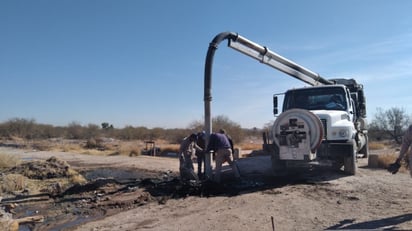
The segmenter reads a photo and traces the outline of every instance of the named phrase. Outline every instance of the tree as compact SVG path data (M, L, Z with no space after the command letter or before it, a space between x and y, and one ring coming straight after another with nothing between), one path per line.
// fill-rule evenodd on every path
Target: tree
M380 131L382 136L387 136L391 139L394 139L397 143L401 143L401 139L404 129L408 127L409 123L409 117L403 108L392 107L392 108L385 111L381 108L377 108L377 113L375 114L375 118L372 122L370 126L370 131Z
M84 133L82 125L78 122L73 121L67 126L66 131L67 132L66 137L69 139L83 139L84 137Z
M100 135L99 126L95 124L90 124L86 127L88 128L84 128L84 133L86 134L83 134L84 138L88 139L93 138L99 137Z
M1 131L2 136L9 137L17 137L26 139L30 139L34 138L36 124L34 119L14 118L8 121L1 126Z
M108 129L109 127L109 123L105 122L101 123L102 130L103 129Z
M114 128L112 124L109 124L108 122L105 122L101 123L101 126L103 130L107 130L112 129Z

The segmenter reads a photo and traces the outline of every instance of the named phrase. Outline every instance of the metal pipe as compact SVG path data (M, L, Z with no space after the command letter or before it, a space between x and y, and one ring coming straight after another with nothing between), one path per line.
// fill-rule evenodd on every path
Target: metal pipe
M304 67L299 65L288 59L276 53L269 50L268 48L255 43L239 35L229 41L229 46L234 49L249 56L258 60L263 63L268 65L309 84L314 85L324 84L325 85L330 85L334 83L322 77L318 74Z

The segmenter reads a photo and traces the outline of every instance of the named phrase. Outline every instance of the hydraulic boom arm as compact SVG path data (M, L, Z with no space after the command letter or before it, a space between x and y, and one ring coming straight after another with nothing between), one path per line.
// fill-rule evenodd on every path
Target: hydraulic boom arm
M228 46L263 63L281 71L295 78L307 83L313 86L320 85L328 85L334 83L323 78L319 75L289 60L269 50L268 48L255 43L239 35L229 38L228 42Z

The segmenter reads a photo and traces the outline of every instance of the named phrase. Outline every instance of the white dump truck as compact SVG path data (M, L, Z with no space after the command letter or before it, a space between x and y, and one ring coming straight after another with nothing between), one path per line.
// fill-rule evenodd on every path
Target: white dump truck
M270 132L264 136L263 149L271 155L274 174L281 174L289 169L322 164L327 164L339 170L343 167L343 171L353 176L357 172L357 157L368 157L368 141L366 111L366 103L362 85L358 83L353 79L336 78L332 79L326 79L315 73L271 51L266 47L259 45L235 33L229 32L224 32L217 35L210 44L206 60L205 73L205 130L210 135L211 127L210 107L211 95L211 71L213 56L219 42L228 39L228 46L257 60L308 84L308 87L289 89L284 94L283 106L280 115L278 107L278 94L274 95L273 100L276 119Z

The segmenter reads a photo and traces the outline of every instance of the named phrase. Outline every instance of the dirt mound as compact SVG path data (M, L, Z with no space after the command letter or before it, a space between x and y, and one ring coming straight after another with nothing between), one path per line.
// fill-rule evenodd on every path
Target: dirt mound
M45 161L35 161L23 163L9 170L8 173L20 174L30 179L38 179L42 180L46 179L57 178L69 177L72 173L69 165L66 161L59 160L55 157L51 157Z

